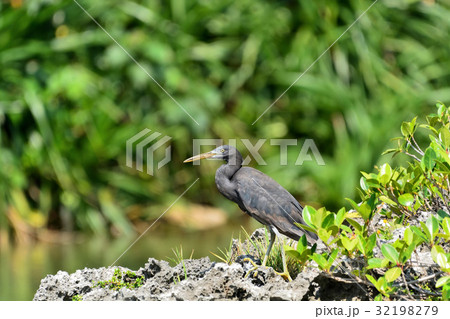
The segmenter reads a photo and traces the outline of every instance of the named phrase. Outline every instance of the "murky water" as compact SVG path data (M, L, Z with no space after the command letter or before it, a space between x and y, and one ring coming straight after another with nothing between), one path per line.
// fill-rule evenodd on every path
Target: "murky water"
M89 237L76 243L64 244L52 244L39 242L29 245L3 247L0 252L0 300L31 300L40 284L40 280L48 274L55 274L59 269L72 273L78 269L86 267L91 268L111 265L127 248L137 238L121 238L112 240L107 238ZM228 247L233 233L235 238L242 230L240 224L234 224L199 232L189 232L172 229L153 229L149 231L118 260L117 265L128 267L136 270L140 267L151 257L168 260L174 257L173 248L178 248L182 245L184 257L188 258L194 248L193 258L208 256L213 260L217 260L210 252L219 254L218 247L223 249ZM252 224L244 226L250 233L260 224Z

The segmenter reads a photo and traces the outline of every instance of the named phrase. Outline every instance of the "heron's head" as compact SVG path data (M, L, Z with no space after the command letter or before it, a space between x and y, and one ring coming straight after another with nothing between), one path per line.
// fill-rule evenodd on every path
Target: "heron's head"
M235 158L239 152L238 153L237 149L232 146L226 145L222 145L213 150L209 152L197 155L192 157L185 160L184 163L191 162L207 158L215 159L224 160L228 162L231 158Z

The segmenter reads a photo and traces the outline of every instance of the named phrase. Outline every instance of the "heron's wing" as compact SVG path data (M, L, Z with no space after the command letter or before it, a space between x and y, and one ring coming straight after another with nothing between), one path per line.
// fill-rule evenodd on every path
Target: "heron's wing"
M310 241L318 237L314 234L304 231L293 223L300 223L305 224L302 217L302 207L292 195L274 180L260 171L247 167L243 167L237 172L233 178L237 185L237 192L242 203L241 204L248 214L263 224L276 227L279 232L293 239L298 240L305 232Z

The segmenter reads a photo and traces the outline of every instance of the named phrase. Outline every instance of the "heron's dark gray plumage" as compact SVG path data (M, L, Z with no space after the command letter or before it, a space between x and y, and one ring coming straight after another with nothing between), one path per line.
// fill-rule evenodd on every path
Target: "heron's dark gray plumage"
M230 200L238 204L241 209L255 219L268 227L271 234L271 241L265 257L264 266L272 246L276 231L298 241L303 234L305 234L309 243L313 243L317 239L317 235L299 228L295 223L305 224L302 215L303 208L297 200L285 189L278 183L270 177L254 168L242 166L243 160L242 156L236 148L228 145L223 145L210 152L198 155L188 159L184 162L189 162L205 158L223 159L227 162L217 169L215 176L216 185L220 193Z

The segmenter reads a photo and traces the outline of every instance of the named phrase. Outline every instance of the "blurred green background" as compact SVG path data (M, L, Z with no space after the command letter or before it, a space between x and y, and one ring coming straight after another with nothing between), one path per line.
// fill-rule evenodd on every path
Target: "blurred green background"
M417 115L430 113L437 99L448 104L450 100L450 1L380 0L256 123L252 124L355 20L373 2L365 0L267 1L243 0L102 1L80 0L80 4L193 116L199 126L169 97L152 80L73 0L0 0L0 300L31 299L41 278L60 269L72 272L78 268L108 266L199 176L198 181L117 264L138 268L150 257L167 259L172 249L182 244L187 256L193 248L195 257L200 257L227 245L242 223L250 231L258 226L218 193L214 184L214 172L220 163L211 161L195 167L181 162L192 155L192 140L201 138L238 139L237 147L246 155L247 151L239 139L248 139L254 144L260 139L267 139L260 152L268 166L251 164L276 179L303 203L335 209L343 205L345 196L355 198L361 170L371 171L375 165L392 159L379 154L391 145L390 138L398 135L400 123ZM145 128L170 136L172 161L151 176L126 166L125 141ZM304 139L313 139L327 165L319 166L313 160L296 167L295 162ZM288 166L280 166L279 147L270 145L269 139L299 139L299 147L288 147Z

